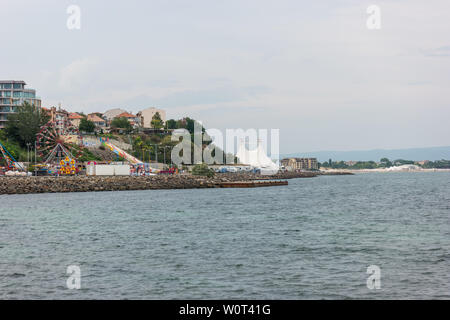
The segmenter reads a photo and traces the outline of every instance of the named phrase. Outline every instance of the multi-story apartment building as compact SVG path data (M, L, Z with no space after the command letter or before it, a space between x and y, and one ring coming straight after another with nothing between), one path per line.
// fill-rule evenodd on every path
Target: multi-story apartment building
M33 89L25 89L26 84L24 81L4 80L0 80L0 129L5 127L8 115L17 111L18 106L22 105L25 101L39 108L41 107L41 99L36 96L36 91Z
M141 122L140 126L144 128L152 128L151 122L153 118L154 115L158 112L163 122L166 122L166 112L163 110L152 107L141 111L137 113L137 117L141 118Z
M56 107L52 107L49 109L42 107L42 110L46 112L50 118L50 120L48 121L55 123L57 127L65 127L68 122L70 113L63 109L59 105L58 110Z
M282 166L289 170L318 170L318 163L316 158L286 158L281 161Z

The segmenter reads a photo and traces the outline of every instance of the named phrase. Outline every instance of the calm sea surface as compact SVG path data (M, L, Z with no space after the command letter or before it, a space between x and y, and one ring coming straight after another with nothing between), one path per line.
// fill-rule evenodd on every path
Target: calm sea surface
M371 299L424 298L450 299L450 173L367 173L350 176L328 176L311 179L289 179L289 186L249 189L172 190L0 196L0 298L7 299L220 299L326 299L367 298ZM81 267L81 290L70 290L66 288L67 268L70 264ZM371 264L381 267L381 290L369 290L366 285L367 269Z

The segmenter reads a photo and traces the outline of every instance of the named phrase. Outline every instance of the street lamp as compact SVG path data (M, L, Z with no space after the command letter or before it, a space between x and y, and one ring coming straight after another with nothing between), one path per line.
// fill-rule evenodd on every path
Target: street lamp
M30 148L31 144L29 141L27 144L27 162L30 163Z

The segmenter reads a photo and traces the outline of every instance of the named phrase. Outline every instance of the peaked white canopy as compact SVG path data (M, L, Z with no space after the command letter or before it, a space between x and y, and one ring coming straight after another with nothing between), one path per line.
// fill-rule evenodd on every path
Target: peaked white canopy
M277 173L279 169L278 165L273 162L267 155L260 141L258 141L258 145L256 149L248 150L245 146L243 141L241 141L240 145L237 152L236 156L239 160L240 163L249 165L258 169L260 169L262 174L268 175Z

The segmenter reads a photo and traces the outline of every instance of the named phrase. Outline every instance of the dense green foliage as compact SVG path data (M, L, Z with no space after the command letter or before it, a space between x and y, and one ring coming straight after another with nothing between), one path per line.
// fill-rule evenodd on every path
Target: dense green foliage
M450 160L439 160L437 161L432 161L426 162L423 166L423 168L429 168L446 169L450 169Z
M164 162L168 164L172 163L171 158L171 152L174 146L178 144L178 142L171 141L171 134L167 131L162 131L159 133L154 133L149 135L145 134L140 134L133 136L132 140L133 148L133 155L144 162L152 162L156 161L160 163ZM179 120L170 119L166 122L167 126L167 129L171 130L176 129L187 129L191 135L191 159L193 159L194 149L194 129L196 120L187 117ZM211 143L205 141L202 147L205 147ZM202 132L205 133L206 131L204 127L200 126L202 128Z
M42 112L37 108L26 102L23 105L18 107L16 113L13 113L8 116L8 121L5 129L7 138L11 139L19 144L23 148L27 147L27 143L34 144L36 140L36 135L39 131L41 126L47 123L51 118L44 112Z
M132 130L133 129L131 124L128 120L128 119L124 117L119 117L121 118L115 118L111 123L111 128L118 129L123 129L126 133L130 133Z
M91 121L86 119L87 118L82 118L79 125L79 130L82 132L91 133L95 131L95 123Z
M102 159L94 155L89 149L85 148L82 149L82 154L77 159L78 162L97 161L103 160ZM75 145L72 145L72 146L75 150L79 150L79 147Z
M196 165L195 165L192 171L192 174L195 175L200 176L213 177L215 173L214 172L211 168L210 170L207 164L198 164Z
M171 119L166 121L166 125L167 129L171 130L172 129L177 129L177 121L173 120L175 119Z
M10 140L7 139L6 133L4 130L0 130L0 141L11 155L18 161L24 162L23 161L28 161L28 153L27 148L22 148L17 142ZM3 158L3 156L0 151L0 166L2 166L6 164L6 163ZM34 152L32 155L34 160Z
M152 117L151 124L152 128L159 129L163 128L164 126L164 122L163 122L159 113L160 112L156 112L154 116Z
M387 158L382 158L380 161L380 166L383 167L388 168L392 166L392 162Z
M410 160L398 159L391 162L388 158L382 158L379 163L372 161L345 162L343 161L332 161L330 160L319 164L322 168L342 169L367 169L384 168L388 168L393 166L410 165L416 165L425 168L438 168L442 169L446 168L450 168L450 160L429 161L424 163L423 165L417 162Z
M188 117L185 118L177 120L171 119L166 121L167 125L167 129L186 129L188 130L190 134L194 134L195 123L197 122L197 121ZM206 131L204 127L200 125L202 127L202 131L203 133Z

